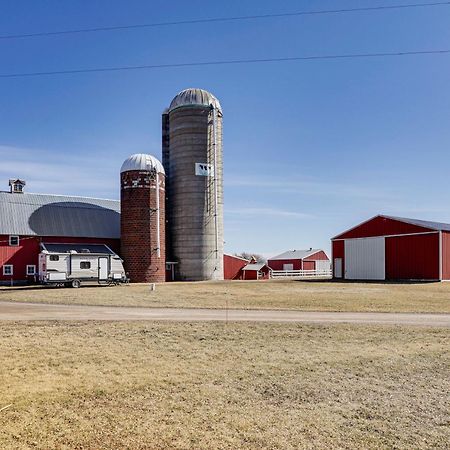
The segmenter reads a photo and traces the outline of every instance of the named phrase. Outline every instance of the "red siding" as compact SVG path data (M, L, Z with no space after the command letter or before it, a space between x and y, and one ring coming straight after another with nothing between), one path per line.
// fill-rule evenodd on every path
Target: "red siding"
M320 251L308 257L303 261L303 266L302 263L302 259L295 259L273 260L268 260L267 265L273 270L284 270L283 265L286 264L293 264L293 270L314 270L312 269L307 269L305 265L305 261L327 260L328 262L329 258L324 251ZM311 267L310 263L307 267Z
M258 271L254 270L247 270L245 271L244 272L244 280L257 280L258 278ZM270 271L269 267L266 266L261 269L262 274L263 272L263 277L258 279L260 280L269 279L270 277Z
M82 238L56 237L32 237L20 236L20 244L17 248L9 246L9 236L0 235L0 282L10 281L12 277L3 275L3 265L10 264L14 265L13 272L13 281L23 281L34 278L26 276L26 265L35 265L38 271L38 256L40 252L40 242L57 243L78 243L105 244L118 254L120 246L120 241L112 239Z
M386 238L386 280L400 280L404 279L421 280L434 280L439 279L439 233L434 234L403 236Z
M329 259L325 252L323 250L305 258L305 261L310 261L323 260L328 261Z
M332 239L347 239L365 237L383 236L425 232L430 231L430 229L382 217L378 216Z
M303 270L315 270L315 261L304 261L303 264Z
M229 255L224 254L224 280L233 280L242 279L243 272L242 270L249 262L244 259Z
M284 270L283 265L286 264L293 264L293 270L300 270L302 269L301 264L302 259L287 259L285 260L268 260L267 265L273 270Z
M344 241L333 241L332 244L332 261L333 273L333 277L335 277L334 268L334 261L337 257L342 259L342 273L344 277L345 269L345 246Z
M248 271L244 271L243 278L245 280L257 280L257 271L251 270L246 270Z
M450 232L442 232L442 279L445 280L450 280Z

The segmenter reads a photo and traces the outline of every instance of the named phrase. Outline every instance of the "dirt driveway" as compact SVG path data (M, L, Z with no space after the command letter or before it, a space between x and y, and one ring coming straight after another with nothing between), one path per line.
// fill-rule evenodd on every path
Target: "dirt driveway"
M339 312L285 311L267 310L252 310L183 308L154 308L89 306L79 305L56 305L9 302L0 302L0 320L20 321L27 320L70 320L83 321L88 320L105 321L130 321L134 320L167 321L228 321L275 322L335 323L383 324L400 325L410 325L444 327L450 327L450 314L389 313Z

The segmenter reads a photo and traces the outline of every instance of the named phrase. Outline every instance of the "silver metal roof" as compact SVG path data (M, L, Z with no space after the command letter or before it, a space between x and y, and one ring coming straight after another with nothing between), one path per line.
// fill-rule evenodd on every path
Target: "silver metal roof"
M107 246L103 244L77 244L69 243L71 244L49 243L42 243L41 246L43 250L49 253L57 253L57 254L74 252L78 254L111 255L115 255L115 253Z
M155 170L159 173L165 174L165 171L160 161L155 157L151 155L147 154L135 154L127 158L122 165L121 169L121 173L129 171L151 171Z
M115 200L107 200L81 197L26 193L20 194L14 194L7 192L0 192L0 234L7 235L79 237L107 238L120 239L120 202Z
M288 251L274 257L269 258L269 260L279 260L300 259L304 259L321 251L323 251L320 249L310 249L306 250L296 250Z
M438 231L450 231L450 224L437 222L419 220L407 218L391 216L382 215L381 217L385 217L386 218L403 222L422 227L427 228Z
M169 112L177 108L184 106L191 106L195 105L200 106L210 106L212 105L222 113L222 109L219 100L215 96L209 92L205 90L196 88L190 88L180 92L172 101L169 108Z
M246 271L247 270L254 270L258 271L262 269L262 268L266 266L267 265L263 263L259 263L257 264L249 264L242 269L242 270Z

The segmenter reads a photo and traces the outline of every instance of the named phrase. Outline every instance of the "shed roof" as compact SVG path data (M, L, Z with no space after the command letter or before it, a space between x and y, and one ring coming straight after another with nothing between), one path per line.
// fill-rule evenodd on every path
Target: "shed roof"
M66 253L75 252L79 254L93 254L97 255L100 254L115 255L115 253L107 246L103 244L76 244L70 243L66 244L56 243L42 243L42 249L50 253Z
M26 193L20 194L14 194L7 192L0 192L0 234L7 235L79 237L107 238L120 239L120 202L116 200L109 200L71 196Z
M382 215L381 217L385 217L389 219L395 220L411 224L438 231L450 231L450 224L446 223L437 222L420 220L393 216Z
M415 229L404 231L408 233L417 233L425 230L436 231L450 231L450 224L438 222L429 221L386 215L379 214L352 227L332 238L334 240L348 238L350 234L354 234L356 230L364 229L369 224L381 219L386 219L404 224L411 225L414 227L419 227ZM395 234L405 234L403 233L391 233L393 232L384 230L384 235ZM372 237L375 235L371 233L366 237Z
M309 249L307 250L296 250L288 251L274 257L269 258L269 260L285 260L296 259L294 260L304 259L317 253L323 250L319 249Z
M225 256L232 258L241 260L247 262L249 262L249 260L236 255L232 255L230 254L224 253L224 257Z
M243 269L245 271L249 270L250 271L258 271L262 269L267 265L263 263L257 263L255 264L250 264L246 265Z

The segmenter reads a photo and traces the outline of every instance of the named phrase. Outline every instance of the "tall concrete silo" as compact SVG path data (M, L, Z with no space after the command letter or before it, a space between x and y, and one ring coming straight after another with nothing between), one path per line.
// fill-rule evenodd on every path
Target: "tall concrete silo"
M176 278L180 280L198 281L203 280L223 280L223 166L222 143L222 111L219 101L209 92L199 89L186 89L177 95L162 116L163 140L163 163L167 176L167 222L168 242L170 246L168 259L176 263L175 268Z
M153 156L145 154L136 154L129 157L123 164L121 168L121 255L124 260L124 264L132 282L165 282L165 274L165 173L161 162Z

